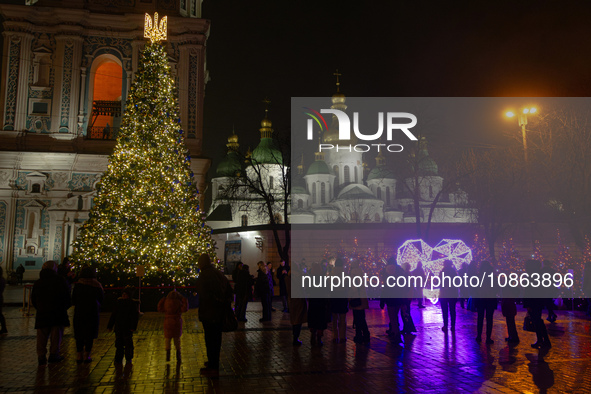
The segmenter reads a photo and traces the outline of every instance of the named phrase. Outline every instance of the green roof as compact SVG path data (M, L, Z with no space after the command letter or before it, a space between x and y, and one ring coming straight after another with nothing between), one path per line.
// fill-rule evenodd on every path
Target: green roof
M259 144L252 153L252 160L253 164L283 164L283 160L281 152L276 148L274 141L270 138L262 138Z
M371 170L371 171L368 176L367 180L378 179L395 179L395 177L392 171L390 170L385 166L378 166Z
M378 200L371 192L367 187L363 186L356 185L346 190L344 189L338 197L338 200Z
M422 175L438 175L438 167L434 160L430 157L426 148L423 148L419 153L419 170Z
M325 161L320 160L312 163L308 169L306 175L325 174L331 174L331 173Z
M233 151L230 151L219 164L216 169L216 177L232 177L237 175L241 170L241 164L237 153Z

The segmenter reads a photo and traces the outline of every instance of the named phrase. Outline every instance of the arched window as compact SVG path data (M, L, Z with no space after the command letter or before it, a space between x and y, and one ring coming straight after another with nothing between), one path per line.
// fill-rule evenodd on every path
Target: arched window
M326 203L326 189L325 184L323 181L321 184L321 203L324 204Z
M358 171L357 166L354 166L354 179L355 183L359 183L358 178Z
M378 187L377 190L377 198L379 199L383 198L381 196L382 193L381 192L381 187Z
M303 209L303 201L302 199L298 199L297 204L298 209Z
M121 117L123 80L124 71L118 58L112 55L106 54L100 56L94 60L90 77L90 83L89 100L92 104L92 112L89 118L89 129L87 134L90 138L99 139L112 139L116 138L116 133L120 124Z
M391 206L390 195L390 188L388 187L386 187L386 204L387 206Z
M282 215L278 213L275 213L273 216L275 223L280 224L284 223L283 222Z
M38 183L34 184L33 183L31 193L40 193L40 184L36 184Z
M346 165L344 168L344 184L346 184L350 183L350 173L349 166Z
M354 211L353 213L352 211L351 218L351 222L356 223L359 221L359 217L358 213Z
M374 221L376 222L380 222L381 220L380 221L380 216L377 212L374 217Z
M242 215L241 218L241 226L244 227L248 226L248 216L246 215Z
M270 176L269 179L269 188L271 191L274 187L274 180L273 176Z
M315 204L316 204L317 199L316 192L316 183L313 183L312 186L312 203Z
M370 220L369 214L365 214L364 220L365 222L369 222Z
M433 198L433 189L432 185L429 185L429 198Z

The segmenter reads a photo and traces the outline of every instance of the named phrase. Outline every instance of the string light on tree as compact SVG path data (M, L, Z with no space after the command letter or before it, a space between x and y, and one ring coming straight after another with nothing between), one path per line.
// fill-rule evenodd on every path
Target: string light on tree
M146 15L145 36L150 39L143 50L134 81L131 85L116 147L110 157L108 167L97 187L97 194L87 222L83 225L75 242L72 260L79 264L94 263L121 282L134 273L137 264L144 265L146 273L146 284L185 283L196 275L196 260L199 254L206 253L216 262L211 230L205 223L199 207L199 195L190 170L190 161L180 125L174 80L170 75L166 51L160 41L166 39L167 17L159 21L156 13L153 21Z

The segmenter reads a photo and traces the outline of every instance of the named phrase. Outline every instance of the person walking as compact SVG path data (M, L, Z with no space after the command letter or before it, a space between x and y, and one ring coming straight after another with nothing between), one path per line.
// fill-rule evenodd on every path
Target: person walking
M423 303L423 287L417 286L417 287L413 289L413 293L416 297L418 302L416 306L420 309L424 309L425 307ZM421 277L424 282L425 278L425 273L421 261L418 261L417 265L415 269L411 271L411 276L420 277Z
M283 278L287 292L288 298L288 302L290 313L290 322L292 325L293 346L299 346L303 343L299 339L301 332L302 324L307 322L308 312L307 303L305 298L292 298L291 285L291 281L292 271L290 270ZM298 272L297 275L297 280L300 280Z
M527 309L533 323L537 339L535 343L530 345L533 348L543 348L547 349L551 347L551 345L545 324L542 318L543 309L548 305L549 299L547 298L542 298L544 292L539 288L530 287L525 289L528 297L523 299L523 304ZM525 262L525 269L531 278L535 273L540 273L542 268L540 260L529 260Z
M329 299L323 298L308 298L308 325L311 335L311 346L322 346L323 344L322 337L325 329L327 329L330 318ZM310 271L312 276L319 277L323 277L325 273L324 274L323 266L318 263L314 263L312 266Z
M112 312L107 327L110 332L114 329L116 338L115 343L116 350L115 359L115 364L121 364L125 355L126 365L131 365L134 354L133 334L137 329L139 317L139 303L132 298L135 290L132 286L126 286L122 293L122 296L118 299Z
M403 300L400 298L393 298L382 295L380 302L380 308L383 309L386 305L389 321L389 329L385 331L389 337L393 339L395 343L402 343L402 339L400 329L398 316L400 312ZM395 256L391 256L388 261L381 274L382 278L382 283L386 283L387 277L394 277L403 276L404 272L400 266L398 266ZM388 289L384 287L384 291L388 292Z
M481 342L481 338L485 315L486 317L486 344L493 344L494 340L491 338L493 325L493 316L497 306L497 302L496 295L492 289L482 288L477 290L479 294L477 299L475 300L478 314L477 321L477 332L476 341ZM493 272L493 268L489 261L482 261L480 265L479 277L485 276Z
M455 332L456 314L456 304L458 296L458 289L453 286L453 278L458 275L451 260L444 260L444 266L441 272L442 284L440 291L440 303L442 311L443 323L442 329L446 334L448 330L448 310L449 312L449 317L451 321L451 331ZM445 277L451 278L449 283L447 278L444 283L443 278Z
M241 271L237 274L236 283L234 289L236 295L235 314L236 317L239 322L248 322L245 315L247 308L248 303L250 298L253 280L249 270L249 265L243 265Z
M208 360L205 367L201 369L200 373L204 375L214 377L219 375L219 362L222 340L222 331L225 308L232 302L232 291L230 283L222 273L212 265L210 257L206 254L201 254L198 260L198 266L200 270L196 283L197 294L199 294L200 304L198 315L199 319L202 323L204 331L206 348Z
M4 317L3 313L3 301L4 303L3 295L6 285L6 281L3 275L3 269L4 268L0 267L0 326L1 324L0 335L5 334L9 331L7 331L5 315Z
M69 288L64 278L57 275L58 264L54 261L50 260L43 264L38 280L34 283L31 295L31 300L33 305L36 310L35 323L35 328L37 331L37 353L39 367L48 363L56 363L61 361L65 358L59 354L63 335L64 328L70 326L69 318L67 311L71 305L71 300ZM49 358L46 358L48 341L50 341L50 353Z
M366 288L362 286L350 289L350 294L349 305L353 314L353 324L356 330L356 334L353 341L357 344L370 344L370 334L366 319L366 310L369 309L369 301L368 303ZM351 264L350 277L363 277L364 273L360 265L359 260L355 259Z
M334 296L330 300L330 308L332 315L332 320L333 340L335 344L341 344L346 342L346 329L347 325L346 320L346 315L348 311L348 299L343 289L338 288L333 292ZM341 277L344 271L344 260L340 257L335 260L335 266L331 274L333 276Z
M267 266L261 261L258 262L258 268L255 289L256 294L260 299L262 307L262 318L258 321L262 322L271 321L271 291L269 278L267 272Z
M289 310L287 300L287 289L286 285L285 278L290 270L289 265L286 265L285 261L281 261L280 266L277 268L276 273L277 279L279 283L280 295L279 293L281 299L283 308L282 312L286 313L290 311Z
M76 362L79 364L83 362L88 363L92 362L91 353L94 339L98 338L98 331L100 315L100 308L104 298L104 291L102 285L96 280L96 271L91 267L86 265L81 270L79 279L74 285L72 296L72 303L74 307L74 315L73 319L74 335L76 343L77 355Z
M180 340L182 333L182 326L183 322L182 317L182 313L188 312L188 300L175 290L168 292L168 295L160 300L157 307L158 311L165 314L164 325L163 329L164 331L166 356L166 362L170 362L171 348L171 342L173 339L176 352L176 356L177 362L181 362L181 345Z

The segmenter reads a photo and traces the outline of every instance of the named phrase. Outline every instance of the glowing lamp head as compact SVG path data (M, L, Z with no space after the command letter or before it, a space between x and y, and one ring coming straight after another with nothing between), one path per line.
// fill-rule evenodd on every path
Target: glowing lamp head
M528 108L524 108L526 109L523 109L523 114L528 114L529 113L529 109Z
M529 109L529 113L532 114L536 113L537 111L538 110L534 107L533 107Z
M505 115L510 118L514 117L516 115L511 111L507 111Z

